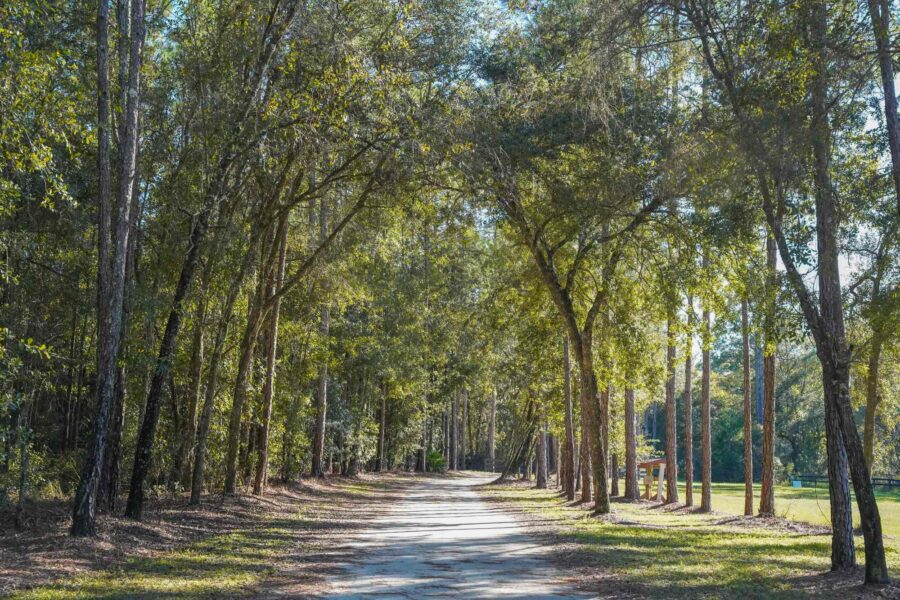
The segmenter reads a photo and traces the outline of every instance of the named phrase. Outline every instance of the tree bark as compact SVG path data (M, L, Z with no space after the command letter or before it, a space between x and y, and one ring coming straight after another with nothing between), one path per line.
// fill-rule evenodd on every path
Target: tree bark
M209 363L204 398L197 429L191 485L190 505L199 505L204 480L205 453L218 383L218 373L235 305L244 282L252 273L256 263L258 240L251 239L240 268L230 285L217 327Z
M442 437L443 446L442 450L444 462L448 471L451 467L450 458L450 407L451 400L447 400L443 408L443 426Z
M324 477L323 462L326 427L328 376L328 359L326 354L319 368L317 384L316 403L316 416L313 439L313 446L311 472L312 477ZM319 208L319 234L321 243L325 243L326 238L328 215L325 199L321 198ZM320 330L327 347L330 325L330 311L327 302L321 307L321 315Z
M466 469L467 444L468 422L468 397L467 388L463 387L461 394L462 394L462 409L461 432L460 440L461 448L459 463L461 471Z
M743 425L744 447L744 471L745 493L744 514L750 517L753 513L753 464L752 441L752 421L750 375L749 311L747 299L742 299L741 306L742 356L743 382Z
M898 118L898 106L895 85L895 79L890 41L891 21L890 0L868 0L867 4L874 33L884 99L884 109L888 142L892 164L892 173L898 214L900 214L900 118Z
M582 338L575 346L575 352L580 368L582 410L587 416L587 445L590 456L590 465L593 482L594 510L595 514L604 514L609 512L609 500L607 486L607 466L603 448L601 414L590 340L593 333L590 330L583 332Z
M885 267L885 261L888 254L887 244L892 240L888 237L876 257L875 274L873 281L870 305L875 309L875 315L869 320L872 331L868 361L868 368L865 382L866 388L866 407L863 444L867 465L871 473L874 461L875 418L881 399L879 392L879 379L880 363L885 333L885 328L879 313L880 309L879 304L882 299L881 283ZM891 236L893 232L888 232L887 236Z
M381 392L381 400L379 414L379 426L376 456L376 463L375 468L376 472L383 472L385 468L385 445L386 423L387 399L388 384L386 379L382 381Z
M665 389L666 417L666 504L679 502L678 494L677 463L677 419L675 393L675 381L676 341L674 329L674 315L670 313L667 324L666 371L667 377Z
M635 412L635 401L633 388L626 387L624 392L625 412L625 499L632 501L638 501L640 494L638 484L638 475L636 449Z
M845 448L859 507L866 548L866 584L883 583L889 580L885 562L880 519L861 443L853 418L849 395L849 373L850 353L844 334L837 247L838 217L837 205L830 183L830 132L828 123L827 78L827 5L819 4L812 7L810 35L813 67L810 79L811 114L810 129L814 158L819 297L818 309L798 267L778 218L777 210L784 204L781 197L774 198L769 181L773 168L763 141L750 117L745 112L735 81L736 77L727 58L717 62L712 52L721 53L716 32L712 30L707 9L696 6L689 7L688 14L699 34L705 61L727 95L741 132L739 140L749 155L762 198L767 224L775 239L785 271L815 341L819 360L822 366L826 419L826 446L828 450L829 486L839 493L832 493L832 569L842 569L851 566L852 536L848 520L835 519L835 510L844 495L839 491L846 486L846 471L842 469L840 447Z
M496 419L497 397L496 389L493 389L491 395L487 440L488 448L488 472L496 472L495 438L496 432Z
M317 378L316 399L316 406L311 473L313 477L324 477L323 463L326 427L328 376L328 361L326 356L319 367ZM323 338L327 342L329 337L330 321L330 308L326 305L321 308L320 330Z
M777 279L777 267L775 242L773 236L768 236L766 244L767 264L767 292L766 307L764 319L766 342L763 354L763 426L761 482L759 515L774 515L775 459L775 365L774 313L776 309Z
M451 412L450 437L450 470L454 471L458 470L459 422L458 418L459 390L453 394Z
M693 298L689 296L687 300L688 332L686 339L685 361L684 366L685 375L684 388L684 453L685 475L685 506L690 507L694 505L693 498L694 464L693 451L693 422L692 389L693 331L694 314L693 309Z
M197 413L200 401L205 345L205 315L206 299L201 297L197 303L191 346L191 356L189 368L189 390L187 396L187 405L178 440L170 481L173 486L185 483L188 464L196 436L197 422Z
M711 372L710 357L711 335L711 313L708 307L704 306L703 315L702 383L701 402L701 505L700 510L706 512L711 510L711 434L710 411L711 407L710 396L710 378Z
M810 81L812 115L810 134L813 156L816 210L819 298L822 331L818 335L817 351L823 366L823 383L826 406L826 435L842 440L852 478L865 542L866 558L866 584L889 582L879 513L862 445L854 419L849 391L851 351L846 342L839 270L839 249L837 236L839 229L839 212L830 170L832 137L828 118L827 4L815 3L809 8L809 35L815 69ZM852 567L853 561L852 529L848 536L841 531L840 540L833 539L832 566L839 569ZM832 505L844 505L846 474L836 471L832 486L837 497L832 497ZM840 445L835 438L829 464L833 462L836 470L842 467ZM841 547L834 547L839 540Z
M590 503L592 498L591 477L591 463L590 452L586 437L586 430L585 426L586 416L582 416L582 433L580 441L580 475L581 495L580 499L582 503Z
M96 533L95 522L97 502L97 492L102 472L107 440L107 428L114 396L109 391L109 382L104 379L114 377L114 362L119 350L109 345L109 333L112 326L109 313L110 306L111 252L112 241L111 232L112 207L110 161L110 116L108 44L109 10L109 0L100 0L96 22L97 64L98 81L97 88L98 120L98 207L97 330L98 397L94 433L88 455L82 471L73 506L73 521L70 533L76 536L91 536Z
M547 434L543 423L538 427L536 445L537 462L536 477L536 488L541 489L547 489L548 485L548 470L547 441Z
M140 72L145 34L143 0L132 0L128 73L129 77L128 104L126 108L122 157L119 176L120 189L114 240L110 239L111 202L109 157L110 109L109 93L108 40L109 1L101 0L98 7L97 32L98 56L98 119L99 123L98 154L100 221L98 229L99 258L98 275L98 315L100 319L98 331L98 398L94 437L76 493L73 511L72 536L95 535L96 498L106 449L109 418L115 395L118 361L123 338L124 306L128 250L133 217L131 196L134 190L138 141L138 120L140 104Z
M610 494L612 496L620 496L619 479L618 475L619 471L619 456L617 452L612 452L610 456L611 485Z
M243 154L234 149L242 142L241 134L251 119L253 108L261 98L263 90L270 80L267 76L272 60L285 32L293 22L299 6L297 1L288 6L284 21L265 41L251 85L247 86L239 116L235 121L230 135L220 150L215 172L205 191L201 208L191 227L188 250L183 261L147 397L143 419L136 448L133 472L126 513L129 517L139 519L142 512L144 482L151 466L152 452L164 385L170 368L180 327L184 303L189 292L199 263L201 249L209 229L210 220L226 191L227 183L234 164ZM136 19L132 10L132 23ZM138 4L142 0L132 0Z
M572 501L575 497L575 482L576 478L575 463L575 456L576 450L574 428L571 382L571 368L568 336L564 336L563 345L564 387L565 417L565 449L563 453L563 486L567 500Z
M601 440L604 458L607 462L607 476L603 481L603 486L606 490L606 481L612 477L609 474L608 462L610 457L609 446L609 430L610 416L609 403L610 387L607 383L600 395L600 413L601 435Z
M839 418L832 398L826 397L834 392L830 389L832 381L824 382L829 377L823 370L823 383L825 383L825 395L826 464L829 483L830 515L832 527L831 566L832 571L852 570L856 563L852 519L852 509L848 476L848 459L840 431Z
M866 409L864 425L864 453L867 465L871 471L874 459L875 416L881 400L878 389L878 384L880 361L883 343L883 332L878 328L872 335L866 380Z
M261 423L257 453L256 469L253 486L253 493L257 495L262 494L267 482L269 436L275 382L275 369L276 363L281 299L277 297L270 311L265 361L266 361L266 376L263 392ZM283 284L285 276L289 212L285 212L279 223L276 238L279 247L278 254L278 263L271 277L268 296L272 296Z
M264 270L260 272L256 287L249 301L247 321L242 337L232 399L226 449L224 493L233 495L236 490L239 452L241 447L242 420L244 405L248 392L250 371L253 365L258 337L263 322L262 307L265 301L266 275Z

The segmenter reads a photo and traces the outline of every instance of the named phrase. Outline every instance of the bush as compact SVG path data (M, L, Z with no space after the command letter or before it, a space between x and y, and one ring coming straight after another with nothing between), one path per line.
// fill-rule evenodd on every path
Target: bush
M438 451L433 450L427 453L427 470L430 472L445 472L446 470L443 454Z

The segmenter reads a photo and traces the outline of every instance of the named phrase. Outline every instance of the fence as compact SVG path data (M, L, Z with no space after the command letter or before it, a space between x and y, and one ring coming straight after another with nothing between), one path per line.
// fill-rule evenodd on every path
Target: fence
M900 487L900 479L884 477L872 477L872 486L892 489ZM796 480L805 483L811 483L813 487L818 487L819 482L824 483L827 487L828 479L826 476L818 475L796 475L791 477L792 480Z

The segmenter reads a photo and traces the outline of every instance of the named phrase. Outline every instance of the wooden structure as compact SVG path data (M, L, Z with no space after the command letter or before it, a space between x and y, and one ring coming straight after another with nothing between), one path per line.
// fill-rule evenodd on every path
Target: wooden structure
M656 466L658 469L658 475L656 479L656 500L660 502L664 502L663 489L663 482L665 478L666 461L665 457L651 459L641 462L637 465L639 469L643 468L646 472L643 481L645 489L643 499L651 500L651 491L654 481L653 471Z

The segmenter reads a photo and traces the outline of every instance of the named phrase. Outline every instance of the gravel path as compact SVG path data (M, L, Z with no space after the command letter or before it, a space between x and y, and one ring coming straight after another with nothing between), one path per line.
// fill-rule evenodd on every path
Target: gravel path
M492 479L481 474L455 478L418 480L390 510L374 518L370 526L350 540L353 561L330 579L326 597L335 600L362 598L428 598L577 599L589 597L559 585L560 573L550 562L545 549L513 517L498 506L485 504L473 487L488 482Z

